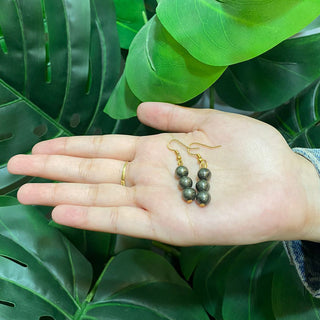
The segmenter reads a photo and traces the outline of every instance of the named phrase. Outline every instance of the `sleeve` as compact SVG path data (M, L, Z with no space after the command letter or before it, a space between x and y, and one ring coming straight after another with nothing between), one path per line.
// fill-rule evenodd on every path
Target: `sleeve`
M307 241L296 240L294 241L284 241L284 246L289 257L290 261L296 268L300 278L307 289L314 297L320 298L320 243ZM293 151L303 156L310 161L311 161L317 170L320 177L320 149L312 149L294 148Z

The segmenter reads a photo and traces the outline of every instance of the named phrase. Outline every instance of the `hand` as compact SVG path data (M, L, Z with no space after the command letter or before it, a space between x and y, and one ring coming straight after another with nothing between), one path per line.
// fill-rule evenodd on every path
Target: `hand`
M320 239L319 224L319 197L320 183L315 169L310 162L293 152L279 133L269 125L248 117L213 110L184 108L162 103L143 103L138 109L138 117L145 124L165 131L176 132L143 137L115 135L60 138L39 143L33 148L32 155L18 155L9 160L8 169L10 173L43 177L65 183L27 184L19 188L18 197L20 203L55 206L51 216L58 223L77 228L123 234L131 236L152 239L176 245L247 244L271 240ZM212 199L208 206L201 208L194 203L188 204L183 201L174 173L177 166L175 154L167 148L168 142L175 137L186 144L198 142L213 146L222 144L222 148L197 150L207 162L212 174L210 191ZM199 168L197 161L178 145L174 145L180 152L193 180ZM125 161L129 161L126 176L126 186L120 186L121 174Z

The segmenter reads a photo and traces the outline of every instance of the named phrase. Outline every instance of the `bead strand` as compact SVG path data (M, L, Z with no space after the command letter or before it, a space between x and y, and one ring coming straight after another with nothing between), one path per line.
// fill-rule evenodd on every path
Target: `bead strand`
M208 181L209 181L211 176L211 172L208 168L204 167L205 168L201 168L198 172L198 176L199 180L196 184L196 188L198 192L196 195L196 202L200 205L198 206L203 207L210 203L211 197L209 193L210 185Z
M196 190L192 187L193 183L192 179L188 176L189 173L187 168L183 165L179 165L176 169L175 173L176 173L177 178L179 178L179 186L181 187L182 191L182 196L184 200L188 203L191 203L196 197Z

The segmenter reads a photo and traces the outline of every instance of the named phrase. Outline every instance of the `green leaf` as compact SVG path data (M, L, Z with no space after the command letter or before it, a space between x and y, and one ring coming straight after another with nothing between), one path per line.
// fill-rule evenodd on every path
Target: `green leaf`
M245 110L262 111L277 107L299 93L308 86L320 76L320 61L314 53L320 51L320 33L318 32L308 36L300 36L283 42L271 50L260 56L254 59L238 64L229 67L220 79L214 85L220 98L232 107ZM309 29L308 32L313 31Z
M114 317L114 319L123 319L127 318L129 313L131 319L161 319L208 320L209 318L191 290L186 283L179 276L173 267L162 257L154 253L144 250L137 249L124 251L114 258L107 267L98 284L98 287L91 305L95 307L95 311L88 308L87 316L96 316L98 312L106 317Z
M193 247L185 247L181 248L181 253L179 259L181 270L184 276L187 280L189 280L195 269L201 260L202 256L206 256L207 252L211 250L213 248L210 246L195 246Z
M59 0L54 2L45 0L15 1L5 1L5 10L0 11L0 25L2 36L2 43L6 44L6 52L0 49L0 78L10 85L35 104L48 115L59 122L68 130L77 134L81 134L99 129L96 124L101 122L100 117L108 118L102 111L118 79L120 71L120 50L116 26L116 20L113 0L83 0L80 5L78 0ZM107 121L107 125L112 126L113 122ZM103 127L103 131L109 130Z
M116 86L104 110L105 113L116 119L125 119L136 116L136 110L138 106L141 102L134 94L131 90L127 82L125 75L123 74Z
M1 196L1 207L10 206L19 205L19 203L17 199L13 197L7 196Z
M143 0L114 0L116 10L117 22L117 27L119 34L120 44L121 48L128 49L132 41L135 36L145 23L147 21L147 17L144 2Z
M241 246L236 247L234 246L216 246L211 248L205 256L201 260L195 271L193 280L194 290L200 298L203 305L209 314L213 316L218 320L223 319L222 314L222 304L224 295L225 285L228 278L228 272L233 263L234 259L240 254L243 249Z
M276 320L301 320L299 319L318 320L320 317L320 303L319 299L313 298L310 293L306 290L298 276L294 266L290 265L289 261L284 252L279 260L279 268L275 271L272 283L272 301L274 314Z
M118 254L123 251L130 249L150 249L151 251L152 245L152 240L141 239L128 236L121 235L117 235L114 244L114 249L113 254Z
M7 198L0 197L0 317L4 320L20 319L31 320L38 319L42 316L49 316L56 320L72 319L71 315L75 314L80 308L80 304L86 297L91 284L91 266L81 254L56 230L48 226L47 220L32 207L13 204L8 207Z
M181 279L173 267L162 257L150 251L142 250L127 250L110 260L91 292L87 292L91 286L92 271L89 263L58 230L48 225L48 221L31 206L17 205L13 199L11 205L7 197L0 197L0 316L2 320L23 319L28 320L41 319L68 320L95 319L143 319L165 319L208 320L208 316L195 296L188 284Z
M207 0L185 0L182 5L179 0L161 0L157 8L157 14L161 22L171 35L198 60L209 65L222 66L238 63L255 57L270 49L297 32L307 25L320 14L320 2L316 0L272 0L268 1L262 0L249 1L245 0L229 0L225 1Z
M9 87L0 78L0 168L0 194L7 193L23 183L29 180L27 177L12 175L7 171L7 163L11 156L20 153L28 153L34 144L43 140L61 136L69 135L70 133L59 124L48 116L37 107L29 101Z
M284 249L280 243L264 243L248 246L239 254L233 262L227 277L224 295L222 310L223 318L225 319L244 320L248 319L263 320L267 319L270 320L274 319L271 300L271 292L272 276L274 271L278 266L278 257ZM233 310L237 310L236 314Z
M51 220L49 225L54 227L58 229L86 258L92 264L93 268L93 275L97 278L104 268L106 263L114 251L114 247L117 236L113 234L77 229L57 224Z
M161 101L175 103L181 103L189 100L195 97L207 89L212 83L218 79L225 69L224 67L214 67L206 65L193 58L182 46L177 43L163 27L156 16L155 16L143 27L132 42L126 64L125 73L129 86L135 95L142 101Z
M280 131L291 147L320 148L320 128L319 124L320 118L319 107L320 81L317 81L295 98L292 99L287 103L275 109L262 113L259 117L260 120L270 124Z

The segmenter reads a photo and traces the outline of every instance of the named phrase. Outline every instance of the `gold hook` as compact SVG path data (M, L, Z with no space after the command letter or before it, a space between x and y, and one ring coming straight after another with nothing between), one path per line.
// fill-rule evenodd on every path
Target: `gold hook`
M191 149L200 149L198 148L193 148L189 146L186 145L179 140L177 139L172 139L168 142L167 147L168 149L174 152L175 152L177 160L179 166L182 166L183 164L181 155L178 150L173 148L171 145L172 142L175 142L181 145L187 149L189 153L190 148Z
M198 158L198 161L200 165L200 168L207 168L207 161L203 159L199 153L194 153L190 152L190 149L200 149L198 148L194 148L190 147L193 145L197 145L211 149L213 149L221 147L221 145L215 146L211 146L197 142L194 142L190 144L187 150L190 155L195 156Z
M211 146L197 142L194 142L190 144L189 147L191 147L191 146L196 144L197 145L201 145L199 146L205 147L210 149L214 149L217 148L222 147L221 145L213 146ZM191 149L196 149L194 148L188 148Z
M172 151L176 151L176 149L172 148L171 145L172 142L176 142L178 143L187 149L188 149L190 148L179 140L177 139L171 139L167 145L168 149ZM194 149L196 148L192 148L190 149Z

